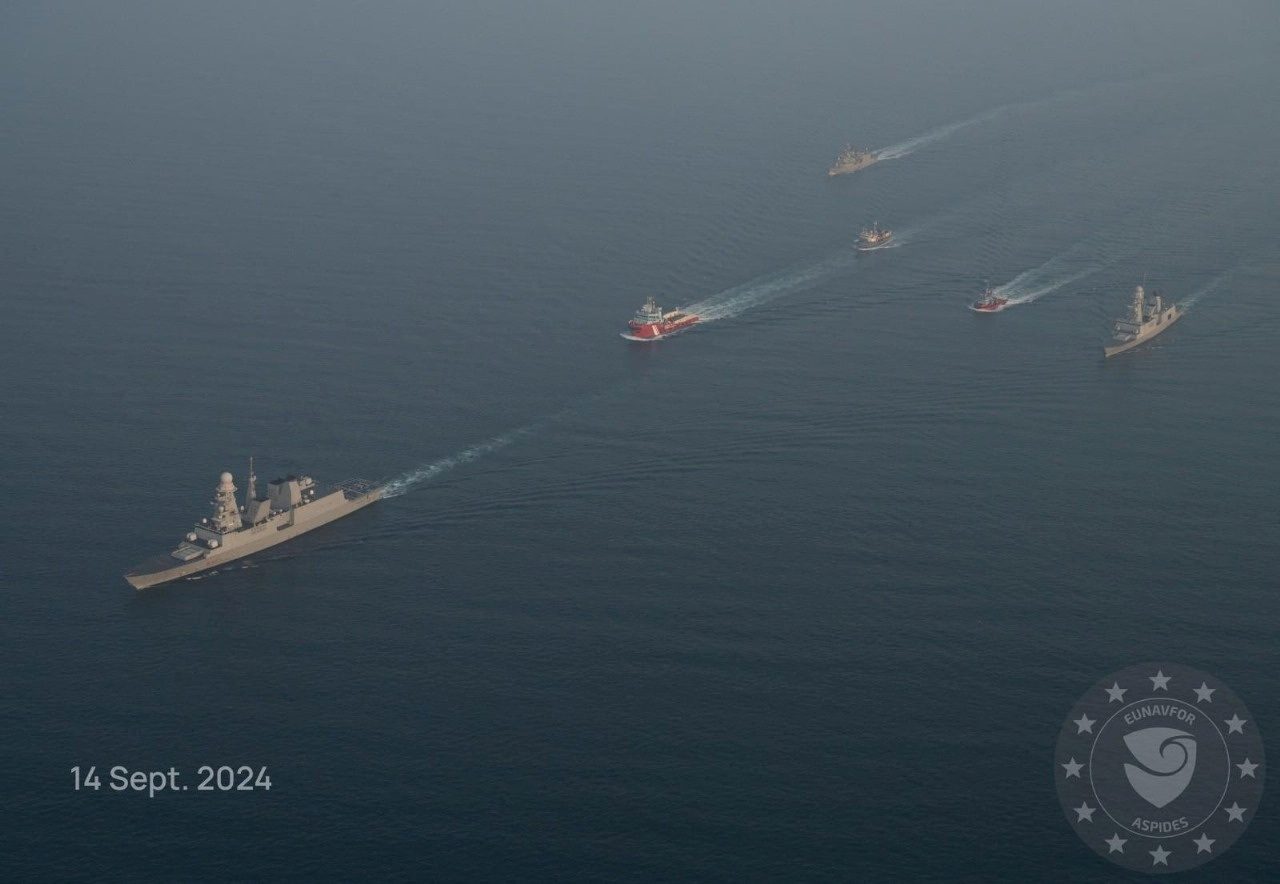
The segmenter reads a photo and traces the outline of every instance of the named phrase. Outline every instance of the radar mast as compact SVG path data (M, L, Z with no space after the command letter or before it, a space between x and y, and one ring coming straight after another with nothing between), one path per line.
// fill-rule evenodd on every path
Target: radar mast
M252 455L249 459L249 466L245 496L245 509L248 510L256 499L256 475L254 469L254 460Z

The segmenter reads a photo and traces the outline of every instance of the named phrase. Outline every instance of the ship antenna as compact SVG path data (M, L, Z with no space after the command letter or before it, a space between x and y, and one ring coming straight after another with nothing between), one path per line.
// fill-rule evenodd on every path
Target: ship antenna
M245 506L247 512L256 498L256 476L254 470L254 460L252 454L249 459L249 468L246 486L246 499Z

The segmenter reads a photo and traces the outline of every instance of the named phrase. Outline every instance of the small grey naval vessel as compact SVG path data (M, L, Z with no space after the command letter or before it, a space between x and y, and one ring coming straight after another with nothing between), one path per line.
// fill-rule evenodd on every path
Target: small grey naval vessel
M266 498L258 498L251 459L244 506L238 506L233 475L223 472L215 492L212 516L202 519L172 552L147 560L124 575L129 584L140 590L217 567L277 545L356 511L382 498L386 486L355 479L339 483L321 493L313 479L306 476L290 476L268 482Z
M846 145L828 171L828 176L833 177L858 171L878 161L880 157L875 152L857 149L850 145Z
M1133 348L1149 340L1164 331L1184 315L1185 311L1175 304L1165 305L1160 292L1153 292L1151 301L1147 301L1143 285L1139 285L1135 289L1128 316L1116 320L1111 346L1104 346L1104 355L1108 358Z

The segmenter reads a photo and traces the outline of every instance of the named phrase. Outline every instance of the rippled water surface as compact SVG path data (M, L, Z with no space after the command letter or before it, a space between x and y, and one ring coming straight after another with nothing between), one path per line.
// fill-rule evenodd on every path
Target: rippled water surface
M1010 1L955 8L915 4L152 5L13 5L0 14L6 132L0 148L2 576L0 740L9 805L0 862L9 879L159 877L994 880L1110 880L1111 870L1077 842L1057 807L1050 764L1061 717L1096 678L1142 659L1174 659L1218 674L1248 701L1264 733L1280 733L1274 686L1280 346L1276 63L1280 25L1272 5L1080 3L1049 11ZM395 479L396 497L223 572L137 594L119 576L133 563L170 547L205 509L220 470L242 474L251 453L261 473ZM73 793L71 766L194 769L202 763L268 765L270 793L127 795ZM1109 325L1142 279L1190 312L1152 345L1104 363ZM708 321L654 345L620 340L625 321L650 293L668 308L694 305ZM1212 868L1243 881L1276 864L1277 815L1265 805L1244 840ZM829 180L824 170L845 141L891 151L863 173ZM895 248L855 253L857 229L877 220L897 231ZM1015 302L995 317L964 309L988 282Z

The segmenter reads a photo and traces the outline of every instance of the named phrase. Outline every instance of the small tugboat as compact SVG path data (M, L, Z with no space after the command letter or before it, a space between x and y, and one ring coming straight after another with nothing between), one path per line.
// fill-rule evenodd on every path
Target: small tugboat
M1157 291L1152 293L1152 301L1146 301L1144 287L1140 284L1135 289L1128 316L1116 320L1113 333L1112 346L1104 346L1104 356L1108 358L1136 347L1164 331L1185 314L1177 304L1165 305L1161 294Z
M880 157L874 152L855 148L847 144L828 171L828 176L833 177L858 171L878 161Z
M876 222L872 227L864 229L860 232L856 248L860 251L869 251L886 246L892 240L893 234L891 230L882 227Z
M1009 303L1009 299L998 294L996 290L988 284L979 298L969 306L972 311L983 313L1001 312Z
M628 323L630 332L622 335L626 339L647 341L663 338L685 329L700 321L699 315L677 310L664 312L651 296Z

